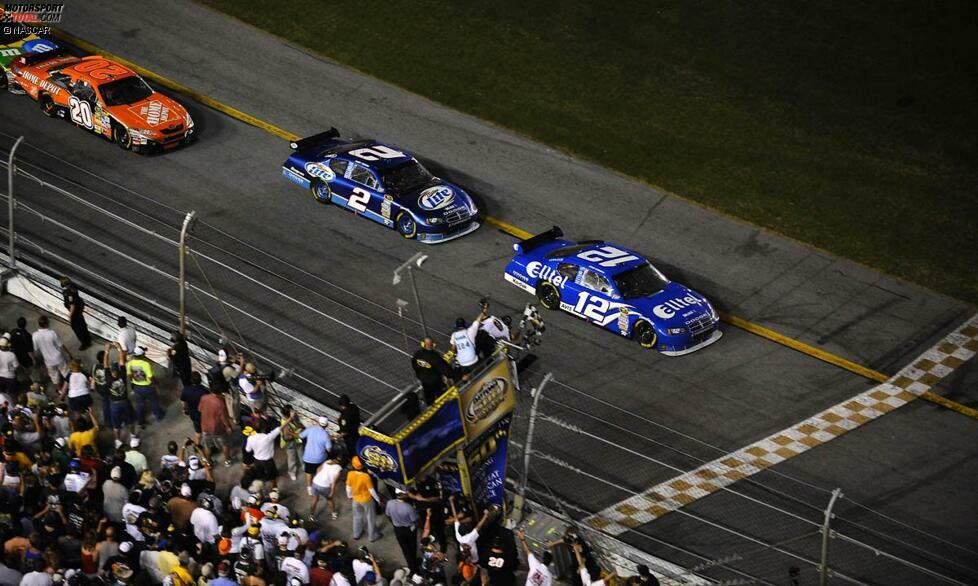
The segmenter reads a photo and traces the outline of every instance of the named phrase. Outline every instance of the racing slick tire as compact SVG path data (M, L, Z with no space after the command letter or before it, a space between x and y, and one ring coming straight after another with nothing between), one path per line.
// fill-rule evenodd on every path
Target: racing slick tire
M398 232L406 239L413 239L417 234L417 225L411 214L404 212L402 212L397 215L395 225Z
M328 184L323 181L316 180L311 183L310 190L313 197L318 203L325 204L330 204L331 202L332 193Z
M43 114L48 117L55 117L57 111L57 107L52 97L48 93L43 93L38 96L38 104Z
M122 126L118 124L113 124L112 131L112 140L121 148L128 151L133 150L133 142L130 133Z
M537 296L542 306L549 310L557 310L560 306L560 293L556 286L549 282L544 282L537 285Z
M652 349L656 347L657 336L653 327L648 321L642 320L633 325L632 336L643 348Z

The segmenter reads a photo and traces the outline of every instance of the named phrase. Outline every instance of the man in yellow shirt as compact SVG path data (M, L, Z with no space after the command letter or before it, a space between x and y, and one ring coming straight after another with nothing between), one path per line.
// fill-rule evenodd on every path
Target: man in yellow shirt
M98 456L97 439L99 428L98 424L91 407L88 407L87 412L89 420L80 418L75 425L75 430L69 435L68 442L69 449L74 451L76 457L80 458L83 447L90 444Z
M354 456L351 461L354 470L350 471L347 476L346 483L347 496L352 500L353 520L353 531L354 539L360 540L363 530L363 518L366 517L369 539L372 543L383 536L376 528L376 513L374 502L380 504L380 498L374 487L373 478L365 471L359 456Z
M145 417L146 406L148 402L158 422L163 420L164 414L154 385L155 381L152 364L145 357L146 348L138 345L134 350L130 359L126 364L127 378L131 385L136 401L136 409L138 422L141 427L145 427Z

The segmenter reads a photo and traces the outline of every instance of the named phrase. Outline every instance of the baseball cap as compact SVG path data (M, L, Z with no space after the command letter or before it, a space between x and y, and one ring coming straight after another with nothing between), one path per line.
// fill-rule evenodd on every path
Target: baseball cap
M110 473L110 478L114 480L118 480L121 479L122 474L121 467L117 466L113 467Z
M181 485L181 495L185 497L188 497L192 495L192 490L190 486L185 483Z
M260 532L260 528L256 525L251 525L248 529L248 534L251 536L257 536Z
M60 448L64 448L66 446L66 442L65 438L61 437L57 437L59 438L56 438L54 443L56 447Z
M327 427L329 422L328 418L324 416L320 416L318 419L318 424L322 427Z
M0 348L9 348L10 344L10 342L9 338L7 334L4 334L0 339Z
M253 427L249 426L245 426L242 431L243 435L248 436L255 435L256 431Z
M143 356L145 353L146 349L147 348L142 346L138 346L134 349L133 354L135 356Z
M368 584L375 584L377 580L377 578L376 574L372 571L368 571L365 575L364 577L364 581Z
M270 500L278 500L280 496L279 492L278 491L276 487L269 492L268 496Z
M130 447L137 448L140 444L140 438L137 436L132 436L129 443Z
M132 550L133 545L131 541L124 541L119 544L119 550L123 553L127 553Z
M401 488L398 487L394 489L394 493L398 496L406 494L406 491Z
M361 460L358 456L353 456L351 460L352 465L354 469L358 470L362 470L363 468L363 464Z

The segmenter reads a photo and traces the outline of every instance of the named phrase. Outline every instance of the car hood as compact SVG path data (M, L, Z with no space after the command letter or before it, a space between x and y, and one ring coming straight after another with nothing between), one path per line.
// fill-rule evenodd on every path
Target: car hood
M713 314L712 306L702 295L676 282L670 282L665 288L650 296L638 299L628 300L641 313L649 317L658 325L665 327L678 327L683 326L704 316Z
M109 111L130 128L153 130L158 130L184 122L187 113L184 107L174 100L160 93L155 93L146 99L136 103L110 107Z
M418 216L427 217L441 217L451 214L456 214L466 208L471 214L475 208L472 198L462 189L447 182L436 180L416 189L402 193L399 197L399 202Z

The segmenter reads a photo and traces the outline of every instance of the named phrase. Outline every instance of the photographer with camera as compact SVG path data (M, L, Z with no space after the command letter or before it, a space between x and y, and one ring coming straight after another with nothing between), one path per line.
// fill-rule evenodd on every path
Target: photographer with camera
M242 354L239 358L239 364L241 368L241 372L237 380L241 404L253 411L261 411L264 405L264 386L266 381L272 378L268 375L259 375L255 364L251 362L246 362Z

